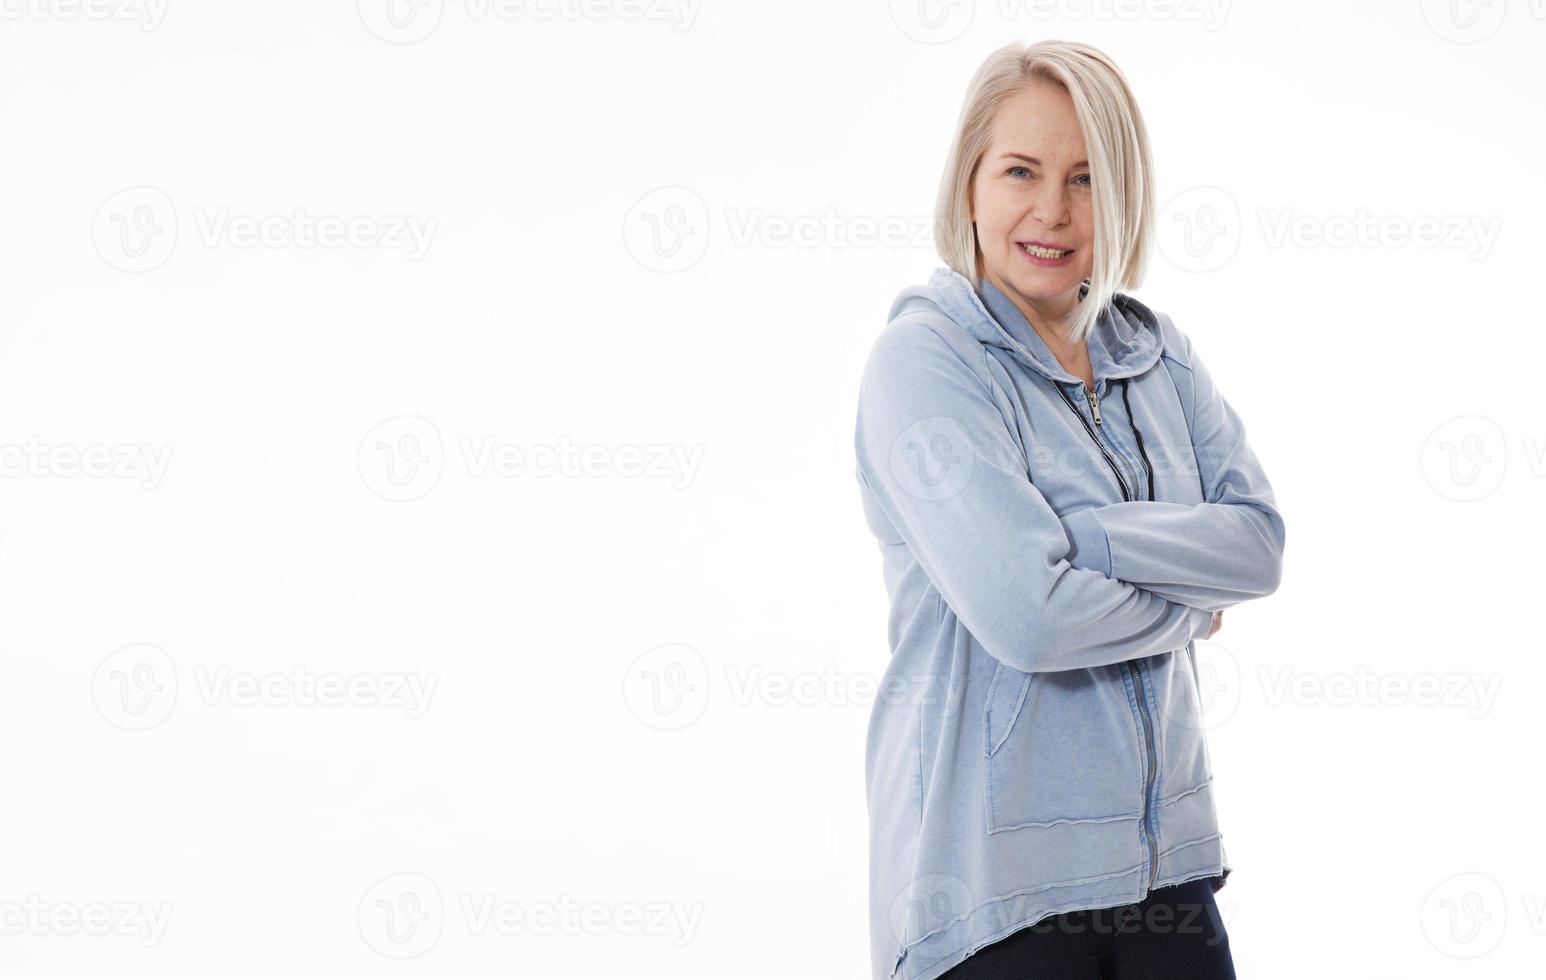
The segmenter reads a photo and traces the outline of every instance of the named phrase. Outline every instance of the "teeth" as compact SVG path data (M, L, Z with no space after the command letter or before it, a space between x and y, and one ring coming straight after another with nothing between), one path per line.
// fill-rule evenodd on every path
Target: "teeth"
M1024 251L1029 254L1036 257L1051 259L1060 258L1071 254L1072 250L1065 251L1048 249L1036 246L1022 244L1021 246Z

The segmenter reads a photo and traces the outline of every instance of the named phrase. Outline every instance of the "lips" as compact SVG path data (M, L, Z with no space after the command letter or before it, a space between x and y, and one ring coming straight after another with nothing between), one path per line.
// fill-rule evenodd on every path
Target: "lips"
M1019 247L1029 255L1037 258L1048 259L1064 258L1073 253L1074 249L1051 243L1036 241L1016 243Z

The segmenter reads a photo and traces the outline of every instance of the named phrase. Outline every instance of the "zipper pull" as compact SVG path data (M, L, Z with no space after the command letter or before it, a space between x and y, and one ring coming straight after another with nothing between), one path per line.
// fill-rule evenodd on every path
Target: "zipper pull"
M1085 392L1087 400L1092 412L1095 424L1099 425L1102 421L1098 405L1098 401L1093 390L1086 387Z

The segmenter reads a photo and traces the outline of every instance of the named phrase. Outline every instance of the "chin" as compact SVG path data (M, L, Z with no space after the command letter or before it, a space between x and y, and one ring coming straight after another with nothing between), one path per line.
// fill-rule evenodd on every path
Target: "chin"
M1032 299L1053 300L1078 290L1089 274L1063 269L1040 269L1033 268L1017 270L1017 274L1008 280L1022 295Z

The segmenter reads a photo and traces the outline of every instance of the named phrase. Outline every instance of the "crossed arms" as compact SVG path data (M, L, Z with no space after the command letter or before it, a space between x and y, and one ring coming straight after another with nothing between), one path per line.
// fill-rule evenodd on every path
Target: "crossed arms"
M1122 502L1058 516L1027 475L1026 461L980 345L949 336L926 316L906 316L887 325L869 356L861 383L856 433L857 475L962 624L995 659L1025 672L1104 665L1172 650L1209 631L1214 611L1275 591L1280 579L1285 527L1267 478L1246 440L1243 426L1182 334L1185 365L1172 372L1189 418L1204 503L1191 506L1155 501ZM911 466L918 452L950 461L941 483L923 482Z

